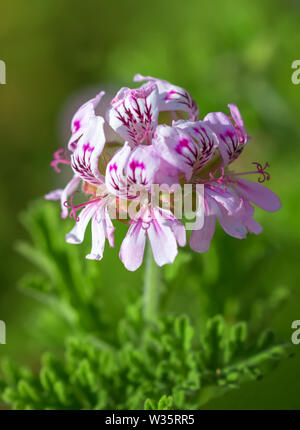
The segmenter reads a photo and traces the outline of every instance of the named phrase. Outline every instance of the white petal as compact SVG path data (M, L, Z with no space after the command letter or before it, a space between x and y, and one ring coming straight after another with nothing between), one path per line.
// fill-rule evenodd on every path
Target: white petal
M224 165L226 166L236 159L240 154L250 139L246 132L242 117L236 105L232 104L228 104L232 118L222 112L212 112L205 116L204 120L208 125L216 134L219 140L219 150L222 157Z
M153 140L153 145L159 155L166 161L179 171L185 174L187 180L189 180L192 174L194 165L196 161L197 151L196 145L193 139L185 132L178 128L165 125L159 125L156 130L155 136Z
M146 231L143 227L143 223L142 220L137 220L132 223L122 243L119 255L120 259L128 270L133 271L137 270L141 265L143 260L146 238Z
M89 122L89 127L85 134L78 141L76 150L74 152L71 157L71 165L75 173L85 181L93 185L98 185L102 184L104 180L103 176L99 173L98 166L99 159L105 143L105 137L103 128L104 120L102 117L95 117Z
M147 84L137 89L122 88L111 102L111 106L107 112L107 120L110 126L133 146L137 145L144 142L148 143L150 142L157 124L158 118L158 91L156 85L152 84Z
M118 151L117 151L108 164L106 170L106 174L105 181L107 189L113 194L120 196L127 193L127 182L124 170L130 153L131 149L127 141L122 148Z
M164 80L154 78L150 76L143 76L140 74L136 74L133 80L137 82L146 81L156 84L158 89L159 95L159 111L182 111L187 113L189 119L194 120L192 121L198 120L199 116L198 106L187 91L183 88L172 84Z
M98 94L92 99L83 104L77 111L73 117L71 123L71 130L72 134L68 144L68 150L72 151L76 148L78 139L86 132L89 127L89 122L95 118L95 109L105 93L103 91Z
M114 247L114 232L115 228L111 220L109 215L107 205L105 208L105 234L108 240L110 247Z
M90 204L82 210L79 215L79 219L76 223L74 227L66 236L66 242L74 244L78 244L83 242L84 237L86 228L91 218L94 214L97 209L97 205Z
M165 223L170 227L174 234L177 242L179 246L184 247L186 244L186 230L184 225L179 221L175 218L171 211L165 209L159 208L159 212L165 220Z
M202 168L213 156L219 144L218 136L207 126L204 121L185 121L181 120L173 123L173 127L177 127L181 129L189 135L194 141L196 143L195 147L196 151L196 162L194 166L194 170L198 170Z
M153 216L152 220L149 225L147 232L151 245L152 250L155 261L159 266L166 264L171 264L175 259L178 251L177 246L176 238L174 233L168 224L163 219L159 214L158 210L153 210Z
M60 200L61 202L61 207L62 211L61 214L62 218L66 218L68 215L68 208L64 206L64 204L67 200L69 195L70 195L75 191L81 180L78 176L74 175L72 179L69 181L64 189L61 189L55 190L44 196L48 200Z
M105 220L98 216L94 215L92 219L92 246L91 253L86 256L87 259L97 260L101 260L103 256L103 254L105 243Z
M137 146L131 153L127 162L125 170L126 176L133 184L145 186L146 188L151 186L154 181L155 175L158 170L160 166L160 158L157 152L153 148L152 146Z

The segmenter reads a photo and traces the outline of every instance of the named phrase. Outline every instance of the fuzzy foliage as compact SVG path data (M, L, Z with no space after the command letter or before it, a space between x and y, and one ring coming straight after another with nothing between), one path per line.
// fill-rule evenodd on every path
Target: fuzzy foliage
M17 249L36 266L37 270L23 279L21 283L21 289L41 302L43 310L37 317L42 322L36 326L42 340L47 339L54 351L43 354L40 369L34 371L6 360L2 361L0 388L3 403L15 409L199 409L211 399L252 380L259 380L283 358L289 354L289 345L276 343L271 331L263 331L256 326L252 329L251 317L249 324L236 320L237 311L231 312L231 319L220 315L210 315L212 307L207 300L211 294L202 297L204 305L202 315L195 319L198 310L196 302L190 318L180 312L171 313L172 296L168 297L169 288L179 289L176 283L184 276L190 292L196 295L197 273L191 270L192 258L186 251L180 254L175 264L164 270L163 289L161 296L160 317L150 323L144 320L140 296L142 288L131 286L141 282L139 277L132 278L121 271L109 285L104 278L99 278L100 264L83 260L81 250L73 246L67 246L62 239L66 227L58 218L56 209L46 203L36 203L22 218L32 237L31 243L20 243ZM271 301L271 306L281 303L286 294L277 292ZM214 275L204 268L203 273L211 282ZM123 300L120 296L123 287ZM111 295L104 293L111 290Z

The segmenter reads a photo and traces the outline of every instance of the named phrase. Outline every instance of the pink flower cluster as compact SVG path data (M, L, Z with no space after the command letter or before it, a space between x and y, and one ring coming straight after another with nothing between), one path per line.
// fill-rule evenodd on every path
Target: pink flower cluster
M83 241L87 226L91 221L92 237L92 249L87 259L102 259L106 238L110 246L114 246L114 227L111 214L113 208L119 220L130 226L122 243L119 255L127 270L135 270L142 264L146 239L149 239L155 260L158 265L171 264L177 255L178 247L186 245L186 230L183 220L177 219L171 205L167 209L159 197L153 205L153 185L165 186L170 198L178 185L190 184L195 202L203 200L202 211L196 213L195 226L198 217L202 217L201 228L192 229L189 242L192 249L197 252L208 251L217 220L228 235L241 239L245 238L248 232L259 234L263 229L254 218L254 204L267 211L277 211L281 206L279 198L271 191L259 183L243 179L243 175L258 174L258 182L269 181L268 166L255 163L255 169L249 172L235 173L228 168L241 153L249 141L241 114L235 104L229 104L229 113L216 112L210 113L200 120L197 105L186 90L163 80L136 75L134 81L146 81L138 89L121 88L107 108L105 119L94 112L103 97L103 91L79 108L72 119L71 134L67 150L57 150L51 165L59 172L58 163L70 164L74 175L64 189L56 190L45 196L50 200L60 200L63 218L70 216L76 220L75 226L65 238L68 243L78 244ZM104 122L120 136L120 142L107 142L104 130ZM75 206L72 199L78 187L85 194L85 201ZM127 211L129 203L136 208L133 212ZM201 185L203 192L199 195L197 185Z

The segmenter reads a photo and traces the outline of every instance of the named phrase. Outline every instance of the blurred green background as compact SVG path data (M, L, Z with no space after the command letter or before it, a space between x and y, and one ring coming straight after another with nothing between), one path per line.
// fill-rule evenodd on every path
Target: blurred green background
M292 320L300 319L300 275L298 259L300 242L298 189L299 185L300 129L299 125L300 87L291 83L291 63L300 57L300 35L299 30L300 4L297 0L229 1L153 1L143 3L135 1L90 1L13 0L0 3L0 58L7 64L7 85L0 85L1 178L0 187L1 263L0 318L7 323L7 345L0 345L0 357L7 356L38 369L40 353L52 346L36 338L35 333L40 304L19 292L18 281L31 266L15 251L15 243L27 236L18 216L31 201L64 184L67 174L56 175L49 166L53 151L65 144L72 112L76 105L102 87L131 86L132 75L139 73L164 78L189 90L199 106L201 117L210 111L224 110L230 101L238 104L246 122L247 129L253 139L236 166L248 171L251 161L270 162L270 187L279 194L284 208L278 213L269 215L257 210L257 217L265 228L261 237L251 237L243 242L227 237L219 230L211 251L194 259L195 271L199 265L199 290L189 291L182 284L184 301L180 303L174 294L173 309L189 311L189 300L199 297L199 309L206 304L200 301L204 290L215 297L215 307L207 312L233 315L252 320L246 306L253 301L263 307L270 291L289 291L290 295L279 309L270 314L267 324L284 340L290 340ZM262 381L250 383L208 404L208 408L250 408L299 409L300 371L300 346L297 346L294 358L283 363ZM110 251L98 265L112 295L119 294L115 271L125 278L137 289L142 273L127 274Z

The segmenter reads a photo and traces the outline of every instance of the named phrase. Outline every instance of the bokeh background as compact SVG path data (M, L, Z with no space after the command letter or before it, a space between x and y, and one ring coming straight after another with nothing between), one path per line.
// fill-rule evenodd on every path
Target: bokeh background
M0 318L7 323L7 345L0 345L0 357L7 356L38 369L40 353L52 346L50 338L46 341L36 336L38 316L42 305L18 290L18 281L31 265L16 252L15 244L27 235L22 223L22 212L30 203L52 189L63 185L68 174L56 175L49 166L53 151L64 145L68 132L68 122L76 105L103 87L112 91L120 85L131 86L132 75L139 73L164 78L189 90L199 105L201 116L210 111L224 110L229 102L238 103L253 141L239 161L239 167L248 170L252 161L269 162L271 176L270 187L279 194L284 208L278 213L267 215L257 210L257 217L264 226L264 231L260 238L252 237L242 242L218 232L214 245L208 254L195 258L195 271L198 266L199 286L193 293L183 290L184 301L180 301L175 294L172 307L189 313L189 302L196 295L201 298L203 290L215 296L215 312L251 319L246 304L253 302L262 307L270 305L268 297L273 290L287 299L268 316L267 326L275 330L280 339L290 340L292 320L300 319L299 221L300 87L291 82L291 63L300 57L300 35L299 31L300 3L296 0L232 1L165 1L153 0L149 2L121 1L64 0L59 2L45 0L0 2L0 58L7 64L7 84L0 86L1 179L0 186L1 261ZM293 358L281 364L278 369L259 382L252 382L209 403L207 408L248 408L299 409L300 371L300 345ZM112 296L119 295L115 272L132 283L132 289L140 283L141 272L127 276L111 252L105 261L98 263ZM121 310L115 307L116 317ZM199 298L199 306L206 306Z

